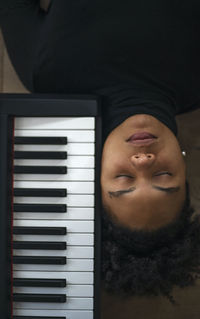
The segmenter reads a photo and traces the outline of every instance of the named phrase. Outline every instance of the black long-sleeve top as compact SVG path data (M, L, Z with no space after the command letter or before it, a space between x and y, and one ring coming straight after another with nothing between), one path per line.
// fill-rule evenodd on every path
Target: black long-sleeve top
M175 115L193 110L200 106L200 6L199 0L111 0L54 0L48 13L41 24L37 38L35 48L33 74L33 91L44 93L97 94L103 96L104 134L105 138L110 131L128 117L135 114L149 114L154 116L166 125L177 135L177 129ZM21 0L22 4L30 1Z

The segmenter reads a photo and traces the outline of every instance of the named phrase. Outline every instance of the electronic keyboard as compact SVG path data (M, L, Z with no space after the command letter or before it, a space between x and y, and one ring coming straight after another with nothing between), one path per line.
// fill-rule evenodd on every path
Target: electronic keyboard
M100 271L101 217L100 172L102 135L101 130L101 104L97 96L32 94L0 94L0 242L0 309L1 319L100 319Z

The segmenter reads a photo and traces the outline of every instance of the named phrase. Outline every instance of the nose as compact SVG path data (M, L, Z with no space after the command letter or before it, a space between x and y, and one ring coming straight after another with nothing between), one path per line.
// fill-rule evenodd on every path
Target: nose
M155 155L150 153L149 154L145 154L141 153L142 154L138 154L131 156L131 162L136 168L143 167L149 167L154 163L155 159Z

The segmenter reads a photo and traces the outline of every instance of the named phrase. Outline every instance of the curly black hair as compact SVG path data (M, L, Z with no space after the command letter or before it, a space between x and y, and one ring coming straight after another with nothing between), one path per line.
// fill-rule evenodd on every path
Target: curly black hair
M183 208L175 221L157 230L152 231L136 230L132 230L120 225L112 213L103 208L102 221L102 280L104 288L107 292L120 295L127 298L134 295L141 296L155 296L162 295L168 298L172 304L176 304L176 302L172 294L171 294L174 286L184 287L193 285L199 276L200 270L200 229L199 216L194 214L194 208L190 205L189 189L189 185L186 179L186 196Z

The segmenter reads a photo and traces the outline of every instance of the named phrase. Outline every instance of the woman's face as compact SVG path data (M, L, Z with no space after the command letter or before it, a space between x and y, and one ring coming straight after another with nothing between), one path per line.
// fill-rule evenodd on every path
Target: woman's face
M183 206L186 194L186 189L185 185L186 177L186 167L180 147L177 139L170 129L161 122L152 116L143 114L139 114L130 117L112 131L105 141L102 157L101 178L101 184L103 205L113 213L121 224L132 229L139 229L152 230L168 224L173 221L181 210ZM146 131L157 137L151 145L145 146L134 145L127 141L133 134ZM162 188L172 188L168 192Z

